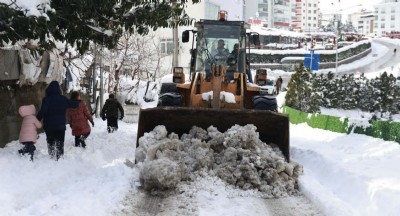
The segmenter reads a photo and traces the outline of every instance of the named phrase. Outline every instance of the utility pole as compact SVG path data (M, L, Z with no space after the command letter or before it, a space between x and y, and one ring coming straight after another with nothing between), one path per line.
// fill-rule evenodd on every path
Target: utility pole
M246 16L246 0L243 0L243 5L242 9L243 7L242 14L242 20L245 21L245 16L246 18L245 14Z
M97 73L96 69L97 63L96 59L97 57L97 46L95 42L94 49L94 64L93 68L92 77L93 96L92 100L94 104L96 103L97 87L97 82L95 81L97 81L96 77L97 79Z
M178 31L178 27L175 22L175 18L173 18L174 20L173 19L174 24L173 29L173 65L172 63L173 68L179 66L179 61L178 57L179 53L179 42ZM176 7L176 0L173 0L172 3L173 7Z
M104 98L103 100L104 93L103 76L104 71L103 70L103 64L102 66L103 62L104 50L104 44L103 46L104 40L104 35L103 38L101 49L100 64L99 62L100 66L100 110L102 110L103 106Z

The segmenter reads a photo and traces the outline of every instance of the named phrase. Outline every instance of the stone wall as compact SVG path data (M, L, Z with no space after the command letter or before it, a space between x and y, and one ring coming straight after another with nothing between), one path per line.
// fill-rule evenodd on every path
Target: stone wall
M37 83L36 85L32 86L29 85L20 87L15 81L0 81L0 143L0 147L4 147L8 143L13 140L18 140L19 133L22 119L18 113L18 109L21 105L25 105L34 104L37 110L40 107L43 96L44 98L45 90L48 84L42 83Z

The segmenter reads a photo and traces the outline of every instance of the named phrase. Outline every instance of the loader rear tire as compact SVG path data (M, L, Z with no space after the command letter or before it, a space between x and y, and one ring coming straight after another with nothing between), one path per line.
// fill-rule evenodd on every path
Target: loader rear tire
M179 93L177 88L176 83L162 83L160 91L160 95L164 94L165 93Z
M160 95L158 103L157 107L158 106L177 106L181 106L182 104L182 95L181 95L177 93L165 93L161 95Z
M275 97L266 96L262 96L258 95L253 98L253 109L260 110L268 110L276 112L278 111L277 106L277 102Z

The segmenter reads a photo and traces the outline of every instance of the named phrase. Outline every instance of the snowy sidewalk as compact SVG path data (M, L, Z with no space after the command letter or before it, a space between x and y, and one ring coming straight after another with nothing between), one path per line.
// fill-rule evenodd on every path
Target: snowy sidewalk
M398 204L400 200L400 172L398 172L398 166L400 163L400 147L398 143L392 142L386 142L380 139L373 138L363 135L353 134L347 135L317 129L313 129L304 124L299 125L291 125L291 152L292 158L304 166L304 174L300 179L300 189L304 193L326 213L330 215L352 216L357 215L369 216L376 215L394 216L400 214L400 207Z

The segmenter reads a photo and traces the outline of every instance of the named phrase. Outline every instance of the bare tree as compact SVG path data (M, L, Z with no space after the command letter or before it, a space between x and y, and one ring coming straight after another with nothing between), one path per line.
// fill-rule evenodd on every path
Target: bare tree
M161 56L160 45L154 33L144 36L137 34L131 34L126 31L120 39L116 49L110 51L106 57L106 61L112 62L110 67L109 84L109 90L113 89L114 92L117 92L119 88L119 76L123 74L130 76L132 80L150 81L154 81L162 75L160 71L162 54Z

